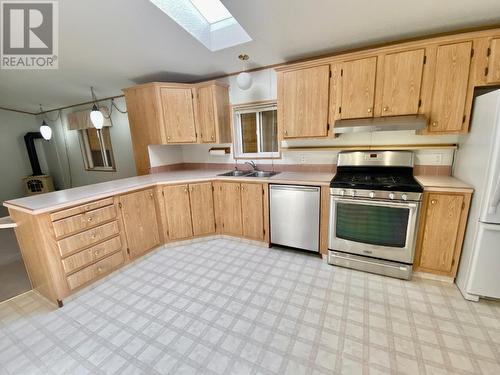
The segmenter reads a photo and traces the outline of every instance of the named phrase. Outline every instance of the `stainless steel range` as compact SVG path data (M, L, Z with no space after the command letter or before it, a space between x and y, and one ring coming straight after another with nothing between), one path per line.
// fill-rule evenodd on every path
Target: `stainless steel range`
M406 279L411 279L418 222L418 218L423 189L413 177L414 154L409 151L355 151L338 153L337 172L330 184L330 200L329 249L328 260L330 264Z

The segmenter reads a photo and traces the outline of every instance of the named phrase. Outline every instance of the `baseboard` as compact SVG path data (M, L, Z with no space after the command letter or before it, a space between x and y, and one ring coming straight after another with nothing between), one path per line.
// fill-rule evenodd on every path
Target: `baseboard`
M424 272L416 271L418 272L413 272L413 278L423 279L444 282L452 284L454 283L454 277L439 275Z

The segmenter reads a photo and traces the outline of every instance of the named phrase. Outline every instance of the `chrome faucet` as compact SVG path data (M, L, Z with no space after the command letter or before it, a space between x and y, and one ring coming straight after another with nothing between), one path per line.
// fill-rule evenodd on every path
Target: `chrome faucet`
M253 170L253 171L257 171L258 169L256 164L254 164L256 163L252 161L248 161L244 163L247 164L251 166Z

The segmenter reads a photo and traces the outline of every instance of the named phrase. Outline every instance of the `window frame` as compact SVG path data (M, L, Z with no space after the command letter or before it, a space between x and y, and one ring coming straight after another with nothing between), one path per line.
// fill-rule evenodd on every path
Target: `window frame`
M94 166L90 144L87 131L90 128L82 129L78 129L78 134L85 171L111 172L116 172L116 167L113 148L111 138L111 133L109 127L104 127L101 129L95 129L99 140L100 150L104 162L110 166ZM103 136L105 129L108 132L110 148L109 147L110 155L109 161L108 158L104 141Z
M261 117L258 113L275 110L277 115L277 101L267 101L265 102L261 102L236 105L232 107L232 112L231 116L232 120L233 136L233 159L281 159L281 151L278 128L276 126L276 135L277 151L266 152L260 151L263 142L261 130ZM256 114L257 152L251 153L243 153L243 145L241 121L241 114L247 114L252 113Z

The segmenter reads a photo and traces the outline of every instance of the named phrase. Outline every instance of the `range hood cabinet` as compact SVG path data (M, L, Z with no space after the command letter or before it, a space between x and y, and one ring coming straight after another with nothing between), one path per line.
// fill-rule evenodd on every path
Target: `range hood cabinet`
M397 131L420 130L427 128L428 118L424 115L404 115L402 116L357 119L337 120L335 123L333 131L337 134L361 132L388 131Z

